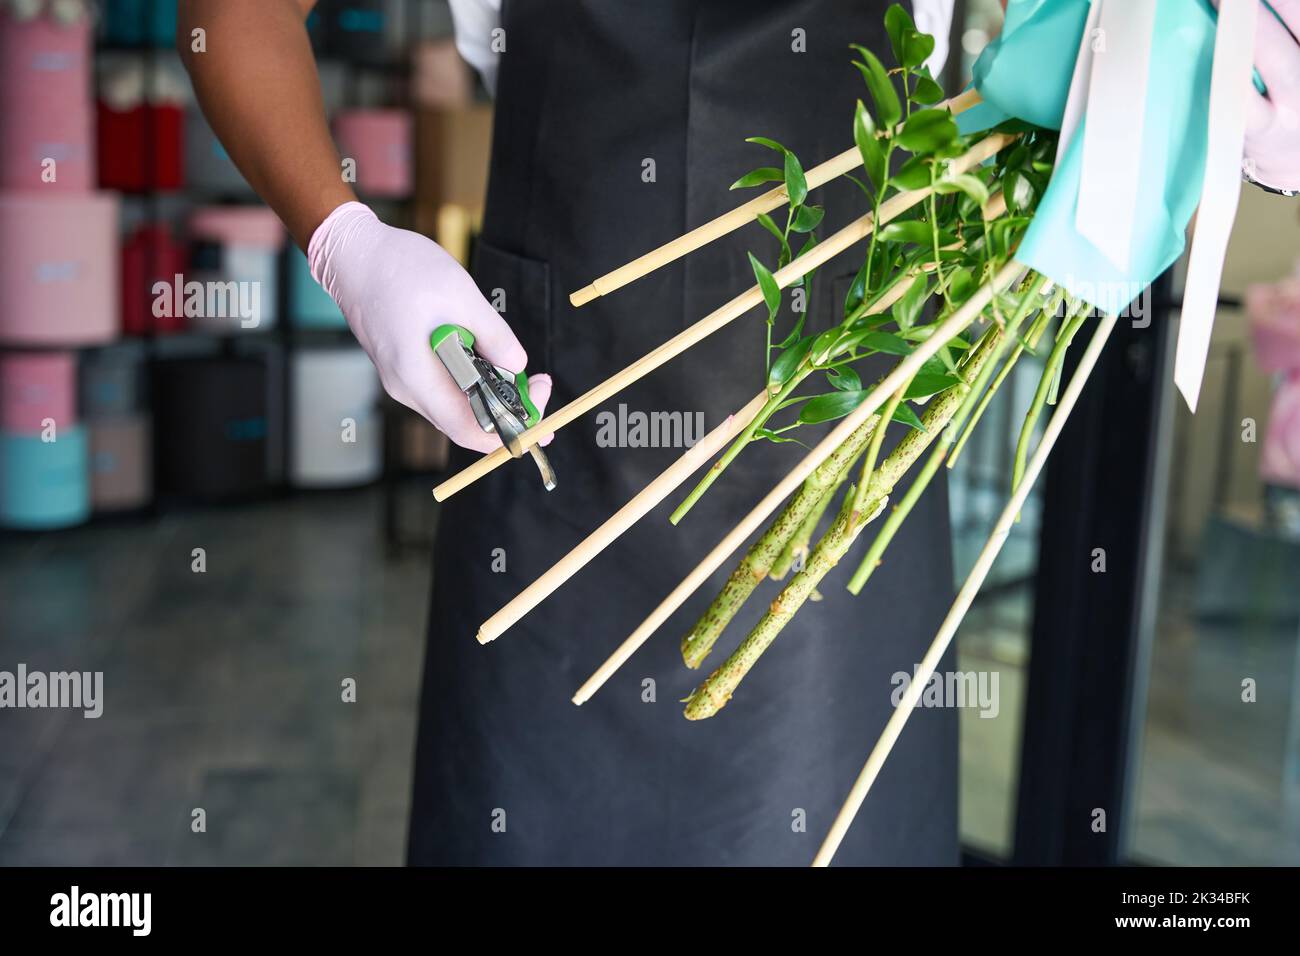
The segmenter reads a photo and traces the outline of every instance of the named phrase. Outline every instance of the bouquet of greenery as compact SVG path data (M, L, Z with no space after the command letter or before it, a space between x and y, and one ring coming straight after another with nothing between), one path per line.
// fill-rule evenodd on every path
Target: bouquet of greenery
M757 219L777 242L775 271L753 254L749 257L767 309L766 402L672 516L680 521L737 456L753 441L789 442L801 427L843 418L877 394L885 378L864 386L858 368L861 361L879 353L904 359L940 334L949 319L1005 272L1051 174L1057 134L1014 121L978 138L962 136L925 64L934 39L918 32L903 7L894 4L885 17L896 66L888 68L868 48L852 46L872 105L858 101L852 125L864 175L851 177L868 199L877 223L890 199L923 198L870 233L859 270L846 296L839 325L816 335L803 335L803 311L782 328L782 292L772 274L813 250L824 209L810 203L802 164L791 150L763 136L749 140L778 154L780 165L757 168L739 179L733 189L781 180L790 199L783 225L761 212ZM884 517L847 587L855 595L864 587L898 529L940 466L952 466L997 388L1023 353L1047 350L1045 369L1024 417L1012 480L1020 482L1042 407L1055 401L1065 355L1089 311L1041 276L1027 272L1006 288L993 289L964 332L946 337L929 358L889 392L879 413L869 416L817 466L735 568L727 582L681 642L686 666L699 668L739 609L765 578L789 578L755 627L685 702L687 719L706 719L721 710L755 662L812 595L824 576L850 553L867 525ZM953 164L990 136L1000 146L988 163L956 172ZM895 485L925 457L907 494L883 515ZM885 421L892 419L911 428L890 450L884 449ZM811 288L808 272L791 286ZM830 525L817 536L827 512Z

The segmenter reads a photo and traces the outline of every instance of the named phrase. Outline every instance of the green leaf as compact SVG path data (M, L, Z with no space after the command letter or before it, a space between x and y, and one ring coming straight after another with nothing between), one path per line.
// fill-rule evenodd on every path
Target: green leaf
M910 93L910 98L913 102L924 105L930 105L941 101L944 97L942 87L928 75L919 75L915 86Z
M921 342L929 339L941 324L937 323L921 326L917 326L900 333L900 336L911 342ZM970 345L967 341L959 336L955 336L945 343L945 348L961 351L969 349ZM936 365L934 370L942 370ZM931 362L938 361L932 358Z
M861 190L868 200L872 200L872 192L866 184L856 177L851 174L845 173L844 177L856 185Z
M865 63L854 62L861 72L874 102L881 125L890 129L898 123L902 115L902 109L897 92L885 68L874 54L862 47L856 47Z
M861 381L857 372L850 367L844 367L828 369L826 375L828 383L837 390L846 391L861 390Z
M932 236L930 226L918 220L906 220L887 223L878 232L878 240L918 243L932 243Z
M950 273L948 282L947 295L949 302L954 305L959 305L967 300L976 289L977 284L970 268L960 268Z
M900 403L896 408L892 416L892 420L909 426L923 432L927 430L922 421L910 405Z
M799 341L807 316L807 311L798 313L798 319L788 335L775 347L783 350L789 348L794 345Z
M817 244L817 238L810 233L794 258L801 257L813 249ZM804 274L803 279L807 286L815 272L816 268Z
M793 442L798 444L802 444L796 439L783 436L778 434L769 428L763 427L755 430L755 436L764 439L777 443L784 443Z
M892 309L892 314L900 329L905 330L910 329L914 324L924 305L929 293L929 284L926 276L918 276L912 283L904 294L894 305Z
M1014 216L1026 208L1033 198L1033 190L1031 185L1020 171L1010 171L1003 177L1002 188L1008 211Z
M777 238L781 245L784 260L788 262L790 258L791 252L787 239L783 231L772 219L767 213L758 213L755 218L773 235Z
M876 137L876 128L871 116L862 101L858 99L853 128L854 141L863 160L864 171L878 192L882 189L887 173L884 147Z
M866 264L865 260L850 285L845 297L844 308L844 316L847 317L860 307L865 299L866 293Z
M924 398L946 390L956 385L962 384L962 380L958 377L950 375L920 372L913 378L904 395L906 399Z
M891 184L902 190L910 190L928 186L930 182L930 168L927 159L922 156L914 156L904 163L890 180Z
M959 134L955 121L947 110L930 108L913 113L895 135L896 143L914 153L931 153L955 141Z
M904 51L901 60L902 65L910 70L921 67L934 51L935 43L935 37L913 30L904 36Z
M801 339L792 346L783 350L772 364L768 378L768 387L778 387L784 384L796 370L800 364L807 355L815 340L815 336L809 336Z
M802 205L807 195L808 189L803 169L798 159L792 152L786 151L784 165L784 179L791 207Z
M879 288L886 280L888 276L892 276L895 272L903 244L896 241L891 241L886 237L881 241L877 242L876 253L872 260L871 273L868 278L868 288L873 289Z
M774 167L761 167L753 170L743 176L730 186L731 190L746 188L771 182L778 182L784 180L782 171Z
M773 275L753 254L749 253L749 259L769 312L769 323L774 318L780 307L781 299L781 291Z
M862 348L891 355L904 356L911 354L913 346L902 338L891 333L872 331L863 334L857 340L856 344Z
M915 23L907 10L898 3L893 3L887 10L884 17L884 24L889 37L892 51L897 62L901 65L905 65L905 52L907 36L916 32Z
M788 150L781 144L767 137L759 136L746 138L746 142L758 144L783 154L788 153Z
M842 334L842 330L838 326L819 333L814 340L811 351L812 359L814 363L824 362L830 351Z
M865 400L870 391L860 389L848 391L836 391L816 396L804 404L798 417L798 421L803 424L817 424L838 419L848 414Z
M824 208L815 205L800 206L794 217L791 228L795 233L809 233L820 224L824 216Z
M1009 147L1010 151L1007 155L1004 164L1005 170L1010 171L1017 170L1023 167L1030 159L1030 153L1028 148L1021 140Z
M963 193L982 208L989 201L989 189L978 177L968 174L963 174L937 180L935 184L935 191L940 194Z

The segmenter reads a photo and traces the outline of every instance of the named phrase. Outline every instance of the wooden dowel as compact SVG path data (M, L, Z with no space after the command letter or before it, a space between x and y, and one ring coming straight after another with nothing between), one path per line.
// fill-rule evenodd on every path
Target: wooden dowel
M538 443L542 438L568 424L751 309L763 303L762 291L756 284L633 363L546 417L520 435L519 440L524 448ZM773 274L778 286L784 288L869 234L874 228L873 216L868 212ZM480 458L436 487L433 492L435 499L443 501L511 459L510 451L502 447ZM992 134L949 163L949 175L960 175L994 155L1015 138L1015 134ZM886 223L925 199L932 191L929 186L895 195L881 205L880 223Z
M765 390L755 396L744 408L727 419L694 445L571 551L482 624L476 637L484 645L497 638L598 555L624 532L650 511L743 430L766 403L768 396Z
M571 294L571 305L578 307L609 293L753 221L759 213L768 212L787 203L788 196L785 186L781 185L596 279L589 285ZM807 171L805 177L809 191L862 165L862 158L857 148L853 147ZM939 108L946 107L953 116L981 102L980 94L972 88L940 104Z
M925 688L941 661L995 560L1009 536L1010 531L1070 414L1116 321L1116 315L1104 315L1101 320L1070 381L1037 447L1020 484L1012 495L903 696L887 723L813 861L814 866L829 865Z
M763 521L791 494L816 467L950 340L973 323L995 294L1009 287L1024 272L1024 267L1013 261L1006 265L872 389L871 394L847 416L781 480L719 543L654 610L587 681L574 697L575 704L585 701L657 630L714 571L759 528Z

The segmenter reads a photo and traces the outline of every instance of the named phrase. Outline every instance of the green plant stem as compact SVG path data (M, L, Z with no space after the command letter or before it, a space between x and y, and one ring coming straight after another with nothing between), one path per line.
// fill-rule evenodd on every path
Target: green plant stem
M946 281L942 266L940 250L936 197L934 189L937 180L935 161L930 162L930 182L931 190L927 200L927 205L931 228L932 244L937 282L936 292L947 300Z
M894 148L891 129L885 140L883 171L884 181L880 184L873 198L872 229L869 239L868 248L863 274L864 278L864 301L869 298L871 279L871 272L873 259L878 239L880 212L889 181L890 162Z
M1004 328L991 327L972 352L960 373L969 387L944 429L944 433L901 501L892 510L849 582L848 589L853 595L858 595L878 565L885 550L943 463L958 434L1012 342L1019 344L1016 334L1020 325L1027 316L1046 279L1037 275L1029 284L1020 303Z
M805 378L815 370L806 360L778 391L770 395L767 401L754 418L733 441L726 451L708 470L703 477L670 516L670 522L676 526L721 474L754 438L757 430L761 428Z
M864 510L868 503L867 495L872 486L872 479L885 434L888 426L876 430L871 439L862 468L861 479L854 494L850 496L852 504L849 514L850 529L872 513ZM887 401L880 414L881 420L887 423L892 421L893 416L911 383L910 377Z
M767 576L787 543L800 529L810 513L826 500L876 429L879 416L871 416L810 474L770 526L753 544L704 613L682 639L681 650L686 666L698 668L728 624L760 582Z
M1050 390L1052 382L1074 336L1085 320L1089 310L1087 303L1081 303L1075 307L1067 318L1049 356L1021 428L1014 461L1011 490L1015 490L1023 477L1028 458L1030 442Z
M803 569L788 582L764 615L730 657L694 690L686 702L685 717L694 720L710 717L722 708L756 661L815 590L825 576L847 552L868 522L861 515L875 516L894 486L935 438L956 406L960 398L947 398L955 389L931 399L923 419L925 430L909 429L871 477L869 492L860 497L855 488L850 488L834 521L812 551ZM867 503L862 507L856 505L860 498Z
M1035 319L1024 339L1016 338L1012 351L983 395L972 416L966 421L946 462L949 469L954 467L966 444L1002 384L1008 376L1020 356L1025 350L1025 339L1033 346L1052 317L1045 308ZM1017 312L1011 321L1018 327L1030 308L1035 305L1034 295L1027 295L1018 306ZM1036 287L1041 287L1044 278Z

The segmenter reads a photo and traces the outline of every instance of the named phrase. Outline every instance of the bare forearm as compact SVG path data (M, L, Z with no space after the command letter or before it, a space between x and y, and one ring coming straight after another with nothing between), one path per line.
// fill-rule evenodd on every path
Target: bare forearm
M339 156L329 134L305 20L316 0L179 0L178 46L207 120L245 178L282 219L300 247L305 247L316 227L337 206L356 197L341 176ZM193 31L204 30L204 51L194 50Z

